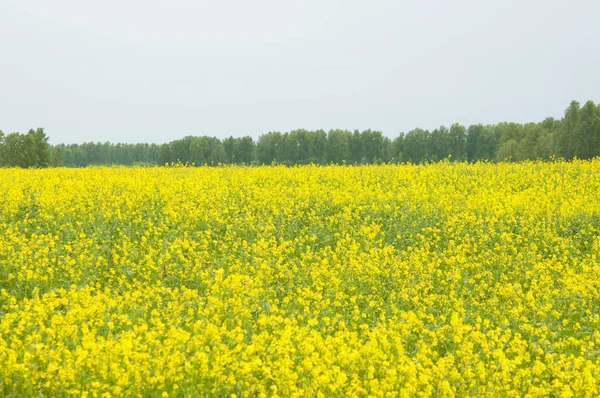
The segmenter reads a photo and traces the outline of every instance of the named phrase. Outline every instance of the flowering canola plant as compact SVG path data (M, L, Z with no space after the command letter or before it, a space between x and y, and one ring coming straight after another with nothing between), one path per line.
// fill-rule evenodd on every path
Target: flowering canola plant
M0 396L209 396L238 397L273 396L297 397L514 396L600 396L600 160L567 162L507 164L453 164L356 166L147 168L95 167L82 169L0 170Z

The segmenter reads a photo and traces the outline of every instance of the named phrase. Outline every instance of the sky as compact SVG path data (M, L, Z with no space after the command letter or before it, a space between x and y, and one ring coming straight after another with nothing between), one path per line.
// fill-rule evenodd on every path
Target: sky
M7 133L43 127L53 143L114 142L166 142L189 135L225 137L258 136L270 131L289 131L295 129L377 129L391 138L417 127L431 129L457 122L461 124L540 121L549 116L560 118L571 100L600 102L599 1L510 1L431 1L235 0L109 0L97 1L65 0L0 0L0 129Z

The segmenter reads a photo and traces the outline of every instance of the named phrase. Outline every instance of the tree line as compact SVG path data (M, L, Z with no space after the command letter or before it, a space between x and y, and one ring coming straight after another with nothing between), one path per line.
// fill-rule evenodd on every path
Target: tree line
M26 168L29 167L47 167L58 163L59 159L53 159L52 149L48 142L48 138L42 127L35 130L31 129L27 134L13 133L6 135L0 130L0 166L13 166Z
M381 131L315 130L299 129L284 133L272 132L261 135L256 142L249 136L238 138L231 137L221 140L215 137L189 136L163 144L131 144L95 143L50 145L43 129L30 130L27 134L12 133L5 136L0 130L0 166L36 167L57 166L77 167L91 165L163 165L181 162L198 165L239 164L366 164L389 162L408 162L412 163L433 162L445 159L453 161L514 161L548 159L553 157L589 159L600 155L600 105L588 100L583 106L574 100L566 110L562 119L547 118L540 123L525 123L504 122L492 125L477 124L466 127L457 123L432 130L416 129L400 134L394 139L384 136Z

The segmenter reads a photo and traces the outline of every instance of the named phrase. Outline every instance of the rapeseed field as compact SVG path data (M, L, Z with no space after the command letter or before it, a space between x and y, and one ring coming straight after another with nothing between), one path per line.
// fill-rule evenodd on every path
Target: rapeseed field
M260 167L205 167L0 169L0 396L142 396L295 397L520 396L592 397L600 394L600 160L587 161L509 164L440 163L427 165Z

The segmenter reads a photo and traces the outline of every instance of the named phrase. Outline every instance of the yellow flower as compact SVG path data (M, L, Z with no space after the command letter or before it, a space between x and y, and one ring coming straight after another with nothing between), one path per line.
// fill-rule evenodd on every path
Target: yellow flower
M161 392L162 396L439 396L596 396L600 388L598 293L600 289L598 221L600 214L600 158L592 161L504 163L302 167L184 167L183 163L166 168L91 167L83 169L0 169L0 388L6 395L145 396Z

